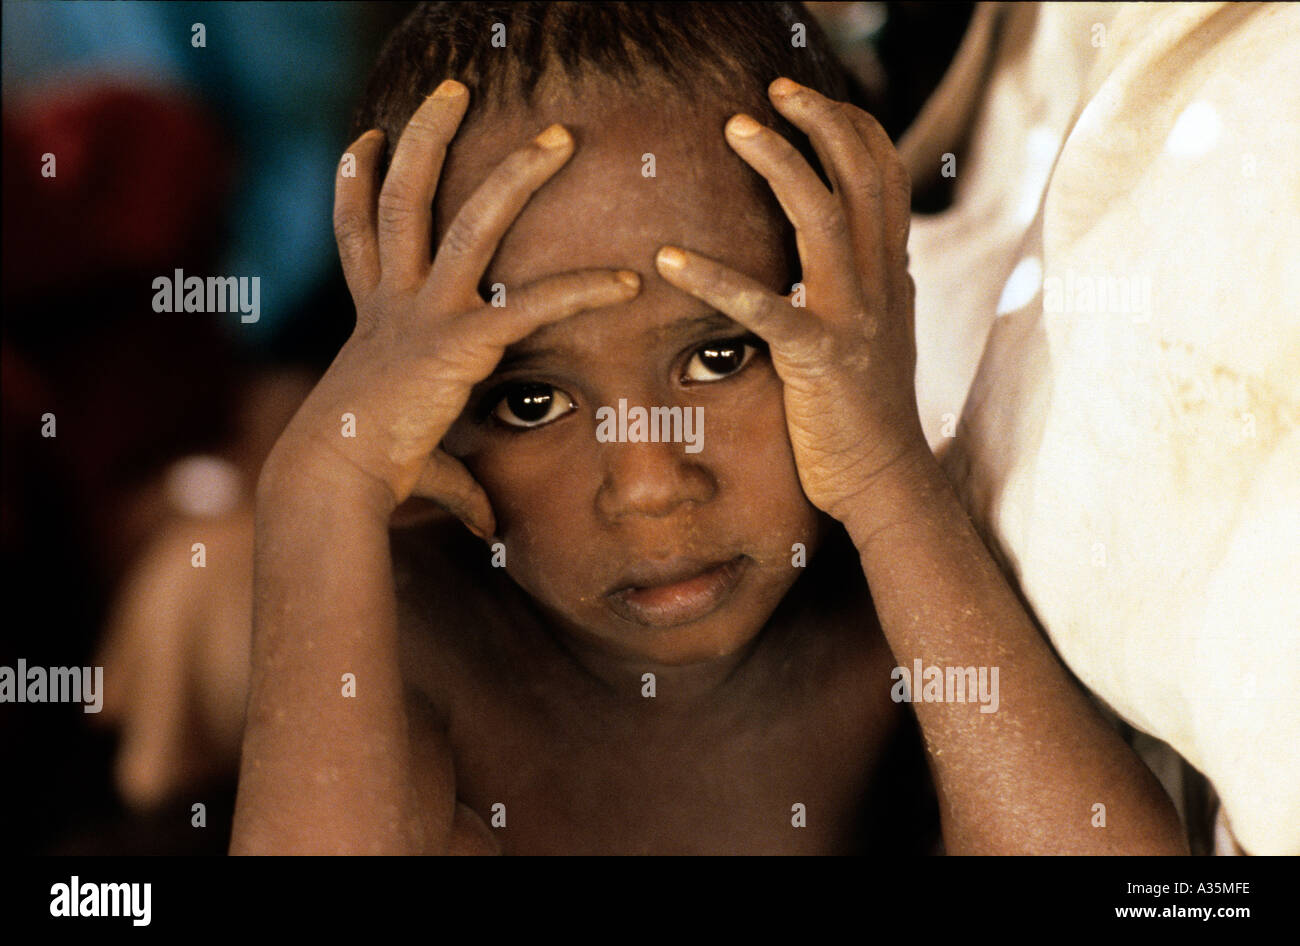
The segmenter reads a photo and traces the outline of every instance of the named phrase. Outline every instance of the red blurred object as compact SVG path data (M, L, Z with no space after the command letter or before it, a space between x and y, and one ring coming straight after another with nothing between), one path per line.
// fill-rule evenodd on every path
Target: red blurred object
M48 290L66 291L71 286L118 272L167 271L179 261L202 255L221 226L232 167L232 151L222 130L202 106L178 94L114 84L65 86L6 105L3 117L4 277L6 299L11 301ZM55 156L55 177L42 176L46 153Z

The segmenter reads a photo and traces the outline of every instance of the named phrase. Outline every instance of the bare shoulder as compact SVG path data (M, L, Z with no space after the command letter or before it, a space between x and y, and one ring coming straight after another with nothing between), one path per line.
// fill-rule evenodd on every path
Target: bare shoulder
M490 632L501 623L500 599L503 570L491 568L489 548L469 534L460 523L448 516L411 526L392 529L390 537L403 675L409 691L427 698L443 721L460 689L473 680L475 666L481 665L475 654L496 636Z
M441 517L420 524L396 527L389 531L398 619L399 646L416 783L421 805L431 814L429 852L456 854L500 854L500 844L481 816L460 800L456 748L450 736L457 709L480 684L482 662L475 654L501 620L494 600L501 596L495 585L505 577L490 567L490 551L451 517Z

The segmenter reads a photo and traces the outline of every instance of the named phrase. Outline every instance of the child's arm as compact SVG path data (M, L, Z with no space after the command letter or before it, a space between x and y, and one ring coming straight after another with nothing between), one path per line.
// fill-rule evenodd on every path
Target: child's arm
M999 706L986 715L973 703L914 702L938 789L946 844L950 853L1074 853L1187 854L1186 842L1175 811L1157 781L1072 681L1037 631L990 556L933 457L927 451L881 472L844 520L859 550L881 622L899 665L999 667ZM1104 827L1094 827L1097 803L1105 805ZM920 694L922 683L913 679L912 694Z
M1157 782L1067 676L997 568L926 445L915 404L914 290L905 267L909 215L907 175L883 131L867 114L781 79L770 90L777 109L809 135L835 190L829 192L788 141L739 117L728 123L727 138L737 153L767 179L797 231L804 286L801 296L781 297L710 259L669 249L658 258L664 278L733 317L769 342L775 369L784 382L787 421L803 488L813 503L845 524L859 550L885 634L900 666L999 667L999 707L986 714L976 702L915 702L939 796L948 853L1187 853L1176 812ZM1105 805L1105 827L1092 827L1096 803ZM921 696L922 681L912 680L912 695Z
M497 245L532 193L568 161L574 142L559 126L504 160L460 210L431 264L432 201L445 152L465 112L468 95L459 83L446 83L418 109L405 130L377 199L374 186L384 137L373 130L354 143L355 175L337 178L335 224L344 271L357 306L357 329L278 441L262 472L257 493L252 682L232 843L232 852L437 853L450 847L456 815L454 775L443 736L407 715L398 650L396 606L388 532L390 513L405 498L416 494L443 503L483 537L496 529L488 499L463 466L438 448L477 384L493 371L506 347L541 327L591 308L625 302L640 290L636 275L597 270L551 277L508 292L505 307L486 306L476 290Z
M285 460L269 462L258 485L256 531L253 672L231 853L406 853L445 847L455 792L450 779L429 788L440 800L434 811L416 805L398 652L396 615L387 523L392 500L346 467Z

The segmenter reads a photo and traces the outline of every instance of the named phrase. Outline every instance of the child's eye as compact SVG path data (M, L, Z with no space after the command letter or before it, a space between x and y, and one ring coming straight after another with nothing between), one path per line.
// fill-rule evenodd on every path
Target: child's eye
M492 413L497 419L510 426L528 428L538 427L553 421L575 409L573 402L564 392L547 383L529 382L511 386L497 403Z
M744 367L759 350L759 346L754 339L739 338L710 343L703 346L696 350L686 367L683 377L683 381L700 382L716 381L736 373Z

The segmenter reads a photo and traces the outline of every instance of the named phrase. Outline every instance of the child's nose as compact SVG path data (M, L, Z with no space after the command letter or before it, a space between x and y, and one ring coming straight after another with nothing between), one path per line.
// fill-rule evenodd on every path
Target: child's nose
M633 517L660 518L670 515L685 504L701 504L709 502L717 492L717 483L712 473L692 454L685 453L682 443L661 442L640 443L611 442L599 444L604 474L596 499L597 509L602 516L612 521Z

